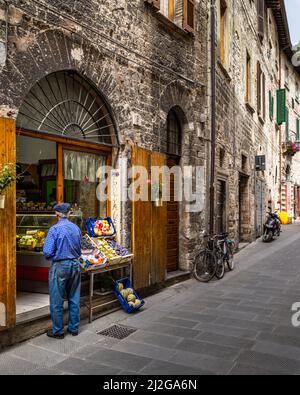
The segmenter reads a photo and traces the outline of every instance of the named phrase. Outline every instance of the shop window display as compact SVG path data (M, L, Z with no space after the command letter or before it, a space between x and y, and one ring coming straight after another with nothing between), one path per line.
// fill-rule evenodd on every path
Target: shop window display
M65 200L71 203L75 209L83 212L84 218L93 217L103 217L107 216L106 203L98 201L96 191L100 182L104 180L105 174L106 157L91 153L84 153L76 151L66 150L64 152L64 178Z

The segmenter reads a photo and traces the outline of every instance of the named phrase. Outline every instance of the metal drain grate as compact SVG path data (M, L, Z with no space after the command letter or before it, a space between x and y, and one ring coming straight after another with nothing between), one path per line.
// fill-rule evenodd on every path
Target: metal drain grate
M100 335L117 339L121 340L126 338L130 335L137 331L137 329L129 328L124 326L114 325L102 331L97 332L98 335Z

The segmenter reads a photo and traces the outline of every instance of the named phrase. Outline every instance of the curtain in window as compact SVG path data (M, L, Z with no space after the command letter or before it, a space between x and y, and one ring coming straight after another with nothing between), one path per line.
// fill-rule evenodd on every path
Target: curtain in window
M104 181L105 173L106 157L94 154L84 153L73 151L64 151L64 179L74 181L87 181L93 183Z

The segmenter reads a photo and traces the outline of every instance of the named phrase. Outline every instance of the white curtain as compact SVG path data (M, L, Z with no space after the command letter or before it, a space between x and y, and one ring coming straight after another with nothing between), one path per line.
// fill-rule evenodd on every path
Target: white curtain
M94 154L84 153L73 151L64 151L64 180L78 181L82 182L87 181L94 183L104 180L105 174L106 157Z

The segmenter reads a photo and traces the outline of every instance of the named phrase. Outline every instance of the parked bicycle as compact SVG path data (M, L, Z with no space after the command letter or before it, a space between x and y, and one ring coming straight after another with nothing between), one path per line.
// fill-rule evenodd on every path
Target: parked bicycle
M212 278L216 277L221 280L225 274L225 270L226 263L229 270L233 271L235 266L234 259L234 241L230 240L228 233L216 235L208 235L204 237L208 239L206 248L199 253L195 259L193 270L193 274L196 279L201 282L208 282L212 280Z

